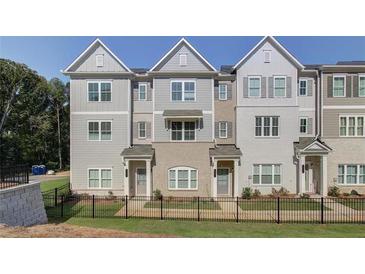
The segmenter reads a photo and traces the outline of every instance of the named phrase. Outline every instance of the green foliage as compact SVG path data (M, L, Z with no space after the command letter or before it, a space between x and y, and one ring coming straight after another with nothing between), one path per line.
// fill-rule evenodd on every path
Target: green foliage
M247 187L243 188L242 194L242 198L245 199L250 199L252 197L253 193L251 188L250 187Z
M255 189L253 193L253 197L256 198L260 197L261 196L261 192L257 189Z
M153 191L153 194L154 200L161 200L162 196L162 194L160 190L158 189L157 189Z
M310 197L310 195L306 193L302 193L300 196L300 198L305 199L309 199Z
M285 196L289 195L289 191L286 188L282 187L278 190L274 188L272 188L272 195L276 197L281 196Z
M340 193L340 191L338 187L336 186L331 186L330 188L329 186L328 195L329 196L334 197L338 197Z
M354 190L351 190L350 195L355 196L359 196L359 194L356 190L352 189Z

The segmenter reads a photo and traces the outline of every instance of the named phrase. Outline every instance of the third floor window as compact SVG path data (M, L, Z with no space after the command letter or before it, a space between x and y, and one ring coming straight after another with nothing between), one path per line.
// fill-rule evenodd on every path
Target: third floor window
M171 84L171 100L174 101L195 101L196 93L195 82L193 81L172 81Z
M261 92L261 77L249 77L249 97L259 97Z
M363 75L359 77L359 96L361 97L365 97L365 75L364 77Z
M343 76L337 76L333 77L333 97L345 97L345 77Z

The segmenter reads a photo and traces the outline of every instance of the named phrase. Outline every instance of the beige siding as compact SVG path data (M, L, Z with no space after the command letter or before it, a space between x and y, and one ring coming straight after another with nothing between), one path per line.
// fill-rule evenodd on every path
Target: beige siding
M152 122L153 118L152 114L140 114L134 113L136 114L133 114L132 137L133 135L133 144L150 144L152 140ZM146 122L147 124L147 130L150 132L147 132L147 138L145 139L138 139L138 132L137 123L140 122Z
M365 109L324 109L323 112L323 137L326 138L339 138L339 116L342 114L364 114L365 116ZM363 138L361 139L365 142Z

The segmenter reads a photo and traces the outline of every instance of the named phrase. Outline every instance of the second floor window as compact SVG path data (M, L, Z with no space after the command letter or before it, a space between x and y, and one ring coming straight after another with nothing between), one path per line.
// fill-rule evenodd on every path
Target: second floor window
M146 137L146 122L138 122L138 138L141 139L145 139Z
M258 137L278 137L279 135L279 117L275 116L259 116L255 117L255 136Z
M220 84L219 87L219 100L227 100L227 85L225 84Z
M176 141L194 141L195 139L195 122L189 121L182 122L178 121L172 121L171 124L171 140Z
M227 138L227 122L223 121L224 122L219 122L219 138Z
M105 141L103 140L110 141L112 138L112 133L111 122L109 121L89 121L88 124L88 140L93 141Z
M365 76L360 76L359 79L359 96L361 97L365 97Z
M147 94L147 84L139 84L138 89L138 100L143 101L147 99L146 92Z
M195 82L193 81L174 81L172 82L171 83L171 100L174 101L195 101Z
M299 95L302 96L306 96L307 94L307 80L300 80L299 83Z
M88 82L88 101L91 102L110 102L111 100L111 82Z
M261 92L261 78L259 77L249 77L249 97L259 97Z
M364 124L365 116L340 116L340 136L343 137L360 137L365 136L364 133Z
M275 77L274 78L274 97L285 97L286 95L286 77L282 76L277 76Z
M333 79L333 97L344 97L345 95L345 77L343 76L335 76Z
M305 133L303 134L307 133L308 121L309 120L305 117L301 117L300 120L300 133Z

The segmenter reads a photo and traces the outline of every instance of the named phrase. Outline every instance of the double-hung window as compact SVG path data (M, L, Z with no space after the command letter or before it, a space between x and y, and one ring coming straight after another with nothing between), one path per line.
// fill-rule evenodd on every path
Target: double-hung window
M254 164L253 167L253 184L258 185L277 185L281 183L281 168L280 164Z
M361 75L360 77L359 75L359 97L365 97L365 75Z
M365 184L365 164L346 164L344 165L339 165L338 168L338 184L347 184L351 185L358 184Z
M285 97L286 95L286 77L284 76L275 76L274 79L274 97Z
M146 137L146 122L138 122L138 138L141 139L145 139Z
M227 100L227 84L220 84L219 87L219 91L218 89L219 95L219 100Z
M112 169L108 168L92 168L88 169L88 182L89 188L111 188L112 180Z
M91 141L100 141L100 140L104 141L108 141L112 140L112 122L110 121L88 121L88 140Z
M306 117L300 117L299 122L300 120L299 130L300 128L300 133L306 134L308 129L308 118Z
M257 76L253 77L249 77L248 82L249 97L260 97L261 89L261 77L256 77Z
M147 98L147 84L143 83L139 83L138 88L138 100L141 101L145 101Z
M299 82L299 96L307 96L307 80L305 80L301 79Z
M195 139L195 122L191 121L171 121L171 140L176 141L194 141Z
M174 101L195 101L196 91L196 86L195 81L172 81L171 84L171 100Z
M345 76L334 76L333 79L333 97L345 97Z
M363 137L365 136L364 131L364 125L365 115L348 115L342 116L341 114L339 124L339 133L341 137Z
M198 173L196 169L187 167L176 167L168 170L168 188L172 190L196 190L198 187Z
M225 121L221 121L223 122L219 122L219 138L227 138L227 131L228 123Z
M259 116L255 117L255 136L258 137L278 137L279 135L279 117L275 116Z
M109 81L91 81L89 82L88 83L88 101L91 102L111 102L112 83Z

